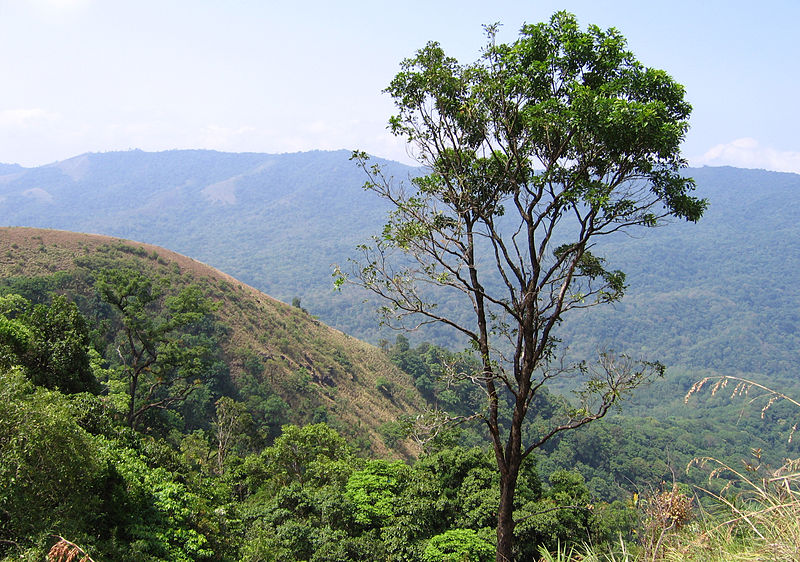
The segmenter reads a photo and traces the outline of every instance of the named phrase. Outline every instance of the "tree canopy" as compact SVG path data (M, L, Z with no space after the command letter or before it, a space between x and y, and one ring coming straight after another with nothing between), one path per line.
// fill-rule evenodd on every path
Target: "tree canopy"
M54 295L50 304L34 304L19 295L11 294L0 298L0 366L9 367L15 365L21 366L29 378L37 385L60 390L65 393L73 393L85 391L98 392L100 388L91 370L89 352L89 329L86 321L76 305L61 295Z

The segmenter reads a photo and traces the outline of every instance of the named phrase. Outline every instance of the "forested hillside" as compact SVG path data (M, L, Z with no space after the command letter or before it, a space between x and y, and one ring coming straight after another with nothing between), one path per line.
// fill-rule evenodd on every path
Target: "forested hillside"
M482 445L481 427L469 426L407 440L412 420L429 405L437 404L452 415L467 415L480 406L481 396L466 382L455 384L438 378L443 364L461 361L466 369L471 359L428 346L413 349L401 338L394 347L379 350L320 324L300 307L283 304L206 265L158 247L109 237L29 228L1 228L0 239L0 558L66 560L90 555L95 560L370 560L391 557L413 560L435 560L452 553L484 558L493 552L492 522L496 509L497 476L490 453L458 444ZM578 473L550 465L543 483L534 461L525 465L518 501L530 518L519 530L521 557L530 558L542 544L552 549L576 533L604 544L635 528L635 512L621 500L628 492L612 485L598 496ZM529 431L566 414L563 402L544 393ZM596 510L570 513L566 505L597 501ZM411 465L422 449L427 455Z
M47 303L53 291L77 303L93 328L94 346L112 363L130 364L133 359L123 359L117 350L124 331L116 325L114 299L100 299L100 279L113 284L119 300L138 298L131 288L146 281L152 284L153 301L144 312L157 318L168 313L158 307L165 297L174 297L189 286L212 303L204 345L217 356L205 364L201 388L175 404L179 429L208 429L213 418L214 402L223 395L242 401L257 424L253 431L268 442L278 434L283 423L327 422L367 450L388 455L378 427L419 410L424 403L406 375L393 366L379 350L320 323L299 307L286 305L209 266L158 247L106 237L28 228L0 228L0 292L7 294L17 294L35 303ZM159 415L152 417L160 408L149 412L146 422L157 427L173 423ZM376 390L379 380L405 391L389 396ZM396 455L409 456L417 453L396 441ZM108 277L119 271L121 276Z
M431 561L456 552L482 560L491 554L497 499L497 476L481 424L463 424L427 436L413 418L434 404L452 416L469 416L482 408L483 396L471 383L442 377L445 367L469 371L472 359L429 344L412 345L402 336L378 350L326 327L301 308L281 303L206 265L158 247L108 237L26 228L1 228L0 247L0 481L14 484L0 488L0 556L11 557L77 552L77 543L98 560L373 560L377 556ZM687 408L681 399L697 374L677 373L656 392L646 392L626 412L552 442L524 469L519 499L518 556L531 560L540 546L552 550L579 538L597 545L613 545L621 533L630 540L651 531L634 498L660 493L662 482L677 473L679 481L706 487L707 470L682 471L693 457L708 454L735 465L757 448L773 467L798 450L787 438L797 413L784 402L772 405L761 420L762 400L742 417L742 399L701 394ZM533 436L566 416L570 405L558 396L543 392L524 431ZM147 341L158 349L156 361L140 372L144 385L132 392L130 375L137 370L133 351Z
M794 382L798 357L800 317L800 249L795 242L800 238L797 210L800 205L800 175L729 168L703 168L688 171L697 180L698 192L710 200L709 210L697 224L675 224L643 234L640 239L621 237L608 243L602 250L628 275L629 293L614 309L593 310L584 321L567 327L569 339L581 352L601 344L658 358L668 364L696 370L706 368L729 374L745 373L780 381L780 385Z

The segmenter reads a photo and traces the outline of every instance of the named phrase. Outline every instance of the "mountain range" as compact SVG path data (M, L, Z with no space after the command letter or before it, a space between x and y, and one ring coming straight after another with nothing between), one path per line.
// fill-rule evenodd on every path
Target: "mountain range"
M320 320L356 337L375 342L395 335L378 329L375 316L356 291L332 292L331 264L342 263L355 254L354 247L380 231L387 209L385 203L360 189L365 179L345 151L284 154L237 154L192 150L149 153L140 151L93 153L35 168L0 164L0 224L97 233L163 246L213 266L284 302L296 299ZM725 167L686 170L697 181L697 195L709 199L710 207L698 224L679 223L609 239L598 249L611 266L627 272L628 294L617 306L591 310L564 323L560 336L576 357L607 347L657 360L681 369L744 375L794 384L800 346L800 250L795 242L800 238L800 175ZM398 181L419 174L420 170L393 162L379 161ZM460 345L444 331L427 331L411 337L454 347Z

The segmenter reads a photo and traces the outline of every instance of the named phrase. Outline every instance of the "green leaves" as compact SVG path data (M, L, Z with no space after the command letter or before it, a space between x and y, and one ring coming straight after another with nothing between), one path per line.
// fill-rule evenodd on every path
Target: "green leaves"
M53 296L51 303L34 305L18 295L11 295L4 298L4 308L12 318L0 313L0 366L22 365L27 376L37 385L60 390L66 394L86 391L99 392L99 386L93 375L89 359L90 343L87 323L75 304L60 295Z
M305 482L309 479L326 478L334 474L323 467L328 463L349 459L352 454L345 440L335 431L325 424L313 424L301 428L294 425L285 425L282 429L282 435L276 439L272 447L265 450L263 454L270 464L270 478L279 484L284 485L292 481Z
M429 540L423 554L422 561L427 562L488 562L494 559L495 546L486 538L492 531L480 533L471 529L452 529L433 537Z
M73 534L87 530L86 524L98 502L93 490L99 467L98 455L93 445L91 436L79 426L72 417L69 405L65 397L59 393L34 387L19 370L0 369L0 484L0 511L5 515L0 531L0 538L22 542L58 525L60 532Z
M405 464L400 461L391 462L383 460L372 460L367 462L364 469L354 472L348 480L345 495L353 507L355 520L362 525L369 526L373 525L380 526L388 521L394 514L393 507L405 482L408 477L410 470Z
M30 347L33 338L33 334L29 327L22 322L0 315L0 366L7 368L17 365Z

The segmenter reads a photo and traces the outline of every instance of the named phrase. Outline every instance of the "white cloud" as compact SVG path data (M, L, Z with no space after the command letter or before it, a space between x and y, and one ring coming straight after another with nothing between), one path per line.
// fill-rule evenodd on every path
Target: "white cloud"
M231 127L221 126L212 124L204 127L201 132L198 140L202 148L209 148L222 151L229 150L238 151L238 147L247 144L257 132L256 128L251 126Z
M58 119L58 115L39 108L20 108L16 109L9 109L0 111L0 128L4 129L21 130L35 128Z
M771 147L761 146L757 140L749 137L737 139L728 143L716 145L710 149L701 157L691 159L691 164L697 166L707 165L712 166L722 166L726 165L744 168L756 168L776 171L800 173L800 152L794 151L782 151Z

